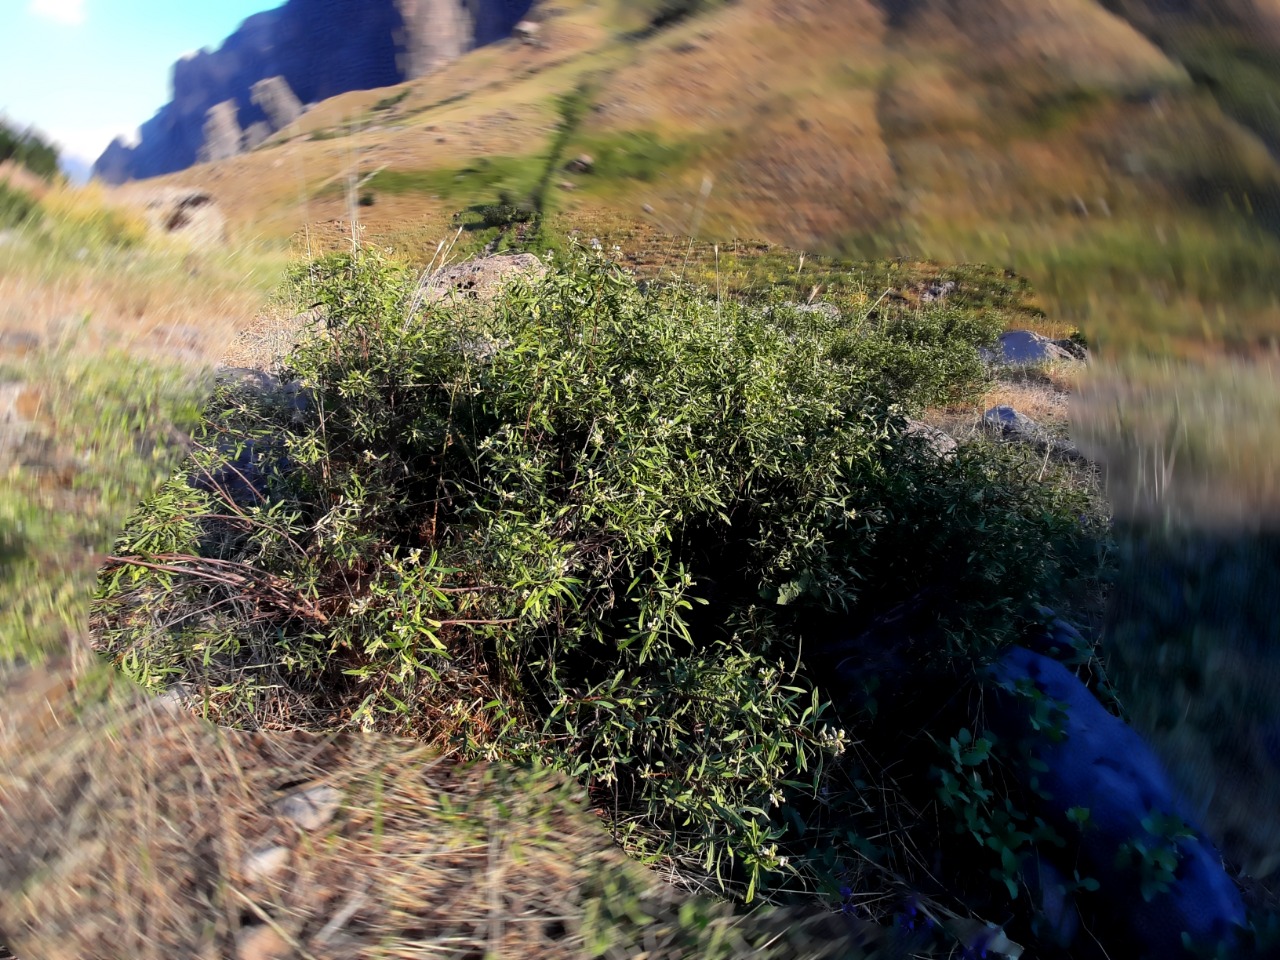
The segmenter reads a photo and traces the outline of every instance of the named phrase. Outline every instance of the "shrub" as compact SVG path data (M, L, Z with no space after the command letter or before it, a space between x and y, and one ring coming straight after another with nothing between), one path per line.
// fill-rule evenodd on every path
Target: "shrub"
M521 223L528 223L534 219L535 212L531 206L521 203L500 201L497 203L480 206L479 212L483 226L489 228L502 228Z
M704 11L713 5L713 0L659 0L650 16L650 28L655 29L660 29L674 24Z
M6 229L15 227L39 215L39 208L36 200L26 193L12 187L7 183L0 180L0 228Z
M412 91L409 87L404 89L379 100L372 106L372 111L386 111L391 109L401 103L409 96Z
M804 657L846 618L866 618L940 580L952 586L953 607L938 611L948 641L920 656L926 668L964 672L1013 634L1020 603L1078 571L1080 496L1033 481L1039 465L981 446L944 461L903 431L902 411L975 384L978 349L994 331L939 308L920 313L914 326L722 301L681 284L644 292L616 265L576 251L538 283L517 282L490 306L418 303L412 274L372 253L329 257L295 273L295 298L327 317L288 359L292 377L311 400L304 415L283 398L225 386L214 398L190 465L132 518L102 579L94 622L99 644L142 681L194 680L224 722L276 714L294 722L342 722L414 734L466 755L547 760L583 781L630 851L692 875L713 875L745 897L782 884L834 889L871 847L853 828L878 775L843 752L850 740Z
M0 163L14 161L46 180L54 178L59 173L59 154L57 148L32 130L20 132L0 121Z

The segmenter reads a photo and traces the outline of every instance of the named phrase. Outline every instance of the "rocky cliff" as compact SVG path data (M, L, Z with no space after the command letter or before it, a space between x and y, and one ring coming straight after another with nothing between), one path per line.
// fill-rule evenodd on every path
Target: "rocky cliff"
M473 48L506 37L533 4L533 0L289 0L280 8L252 16L215 51L204 50L178 61L173 68L173 99L140 128L140 141L132 147L118 138L95 163L94 173L111 184L181 170L197 162L202 155L225 154L229 122L260 140L264 126L277 130L281 113L253 92L256 84L271 79L275 103L287 94L307 104L351 90L390 85L423 74ZM212 122L220 138L214 149L207 149L206 128Z

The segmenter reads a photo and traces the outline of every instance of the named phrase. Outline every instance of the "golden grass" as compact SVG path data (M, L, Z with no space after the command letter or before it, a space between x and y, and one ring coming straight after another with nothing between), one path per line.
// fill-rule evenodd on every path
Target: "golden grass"
M1216 358L1195 363L1134 358L1098 364L1082 382L1072 413L1074 430L1085 450L1108 465L1109 491L1118 516L1196 521L1206 525L1270 530L1280 526L1280 447L1276 442L1276 426L1280 421L1280 369L1275 358Z

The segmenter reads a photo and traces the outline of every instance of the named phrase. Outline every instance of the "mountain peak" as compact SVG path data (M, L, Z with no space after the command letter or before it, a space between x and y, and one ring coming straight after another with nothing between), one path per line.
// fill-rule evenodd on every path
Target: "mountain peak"
M173 67L173 99L140 128L140 144L112 143L95 164L94 173L112 183L170 173L190 167L201 158L250 148L277 129L277 119L253 94L254 85L267 81L303 103L317 102L347 91L392 85L425 74L473 48L506 37L531 8L533 0L289 0L281 7L250 16L217 50L201 50L181 58ZM207 143L210 129L218 142ZM228 138L242 138L232 145Z

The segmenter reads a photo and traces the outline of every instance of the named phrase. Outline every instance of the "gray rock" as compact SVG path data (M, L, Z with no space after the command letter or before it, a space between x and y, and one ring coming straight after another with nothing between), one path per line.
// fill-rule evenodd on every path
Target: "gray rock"
M595 160L591 155L583 153L566 163L566 169L579 173L590 173L594 168Z
M179 683L171 686L155 697L154 702L155 706L171 714L182 715L191 713L198 701L191 693L184 684Z
M295 955L292 948L274 928L266 924L243 927L236 939L236 960L284 960Z
M424 281L419 292L423 302L432 302L452 297L485 301L490 300L515 279L522 276L539 278L545 275L546 267L537 257L530 254L505 254L485 257L452 266L436 272Z
M24 382L2 382L0 386L0 465L3 465L19 455L33 429L31 414L32 398L37 394Z
M1008 366L1032 366L1049 362L1085 359L1087 355L1078 346L1069 340L1063 341L1051 339L1027 330L1011 330L1001 334L999 341L1001 354L993 359ZM1070 344L1070 349L1062 344Z
M220 367L215 370L215 383L240 389L266 400L279 402L288 409L294 422L301 422L312 407L313 401L310 392L296 382L285 382L275 375L259 369L239 367Z
M920 295L921 302L932 302L944 299L958 289L958 284L954 281L946 281L934 282L927 285Z
M273 133L271 125L265 121L259 121L252 124L243 131L241 147L242 152L250 152L263 144Z
M783 305L787 308L801 314L817 314L832 320L839 320L841 316L839 309L832 304L821 301L809 303L799 303L789 302Z
M984 426L990 431L1011 439L1028 442L1038 442L1047 438L1047 433L1033 420L1009 406L1002 405L987 410L983 417Z
M527 20L521 20L514 28L513 35L522 43L532 45L538 45L541 31L541 25L535 21Z
M1154 959L1181 956L1183 930L1200 944L1230 943L1245 920L1243 902L1211 842L1196 826L1155 755L1138 734L1105 709L1089 689L1060 662L1017 646L988 669L993 685L987 713L992 731L1003 741L1024 743L1036 762L1037 789L1032 813L1045 819L1072 847L1059 855L1063 872L1075 869L1098 880L1105 895L1099 903L1117 925L1130 931L1132 951ZM1138 870L1117 860L1125 844L1173 845L1179 861L1169 889L1147 899L1143 896ZM1033 693L1057 706L1059 737L1032 728ZM1172 841L1153 834L1153 816L1175 816L1187 825L1190 836ZM1067 814L1075 807L1089 810L1085 829L1079 829Z
M201 190L174 187L158 189L148 194L145 201L145 213L151 228L166 235L180 237L186 242L199 246L215 246L225 243L228 239L226 219L213 195Z
M1073 443L1056 437L1033 420L1009 406L1001 405L988 410L984 415L983 426L990 433L1010 442L1026 443L1052 455L1072 459L1083 459L1083 455Z
M246 856L241 867L241 875L248 884L255 884L276 879L288 865L291 857L291 851L286 847L278 845L256 851Z
M321 829L332 821L339 811L342 797L340 792L332 786L320 785L289 795L279 802L278 811L282 817L292 820L302 831L313 832Z
M906 423L905 435L920 439L939 457L944 459L953 456L959 445L956 439L942 430L919 421L909 419Z
M1091 357L1087 348L1081 344L1069 338L1061 338L1051 340L1053 345L1069 354L1072 359L1083 362L1087 362Z
M23 355L38 351L42 345L42 339L38 333L26 330L0 330L0 353L12 353ZM0 235L0 242L4 241L2 235Z
M248 438L225 435L217 439L216 448L221 458L219 465L209 471L193 475L191 481L194 486L243 507L251 507L263 503L280 476L293 468L280 436ZM215 374L215 382L223 386L229 386L268 405L279 405L296 422L303 422L312 407L312 396L297 383L284 383L272 374L260 370L244 368L220 368Z
M1022 875L1031 893L1037 909L1044 921L1048 938L1060 947L1068 947L1074 942L1079 930L1079 919L1076 905L1067 878L1045 858L1031 857L1022 870Z

